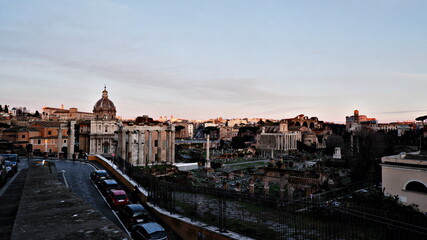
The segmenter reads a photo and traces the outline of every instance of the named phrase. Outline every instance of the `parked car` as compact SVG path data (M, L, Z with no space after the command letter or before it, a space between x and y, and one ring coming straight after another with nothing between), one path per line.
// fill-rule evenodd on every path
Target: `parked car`
M110 179L110 177L106 171L104 170L96 170L91 173L90 177L93 182L97 184L102 180L106 179Z
M122 219L124 223L128 229L131 229L133 225L140 223L146 222L148 218L148 213L146 209L140 204L127 204L123 209L121 213L122 213Z
M13 173L17 173L18 169L18 165L16 161L10 161L6 160L5 163L6 167L11 167L11 168L13 172Z
M104 179L106 180L101 180L100 185L99 183L99 188L101 192L105 195L109 192L108 191L115 189L118 190L122 188L118 185L118 183L113 179Z
M108 192L108 196L107 198L110 205L113 209L119 208L129 204L129 199L124 190L111 190Z
M0 187L1 187L6 183L7 179L7 173L5 164L5 160L4 156L0 155Z
M14 174L14 172L10 166L6 166L5 168L6 172L8 178L11 178Z
M160 224L153 222L149 222L151 223L145 223L137 224L132 228L131 233L132 238L136 240L167 240L167 235L163 227L159 225Z

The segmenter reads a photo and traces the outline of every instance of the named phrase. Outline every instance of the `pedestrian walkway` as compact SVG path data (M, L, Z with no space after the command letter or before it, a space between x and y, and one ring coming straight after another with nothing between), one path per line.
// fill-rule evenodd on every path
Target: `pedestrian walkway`
M28 172L28 169L24 169L19 172L14 181L10 183L4 194L0 196L0 213L1 211L0 218L0 233L1 239L10 239L14 224L15 220L18 210L21 198Z
M130 238L119 228L96 210L92 208L81 198L66 187L58 180L57 171L54 163L44 162L39 161L32 163L28 171L27 179L23 188L21 199L10 239L14 240L29 239L43 239L47 240L54 239L127 239Z

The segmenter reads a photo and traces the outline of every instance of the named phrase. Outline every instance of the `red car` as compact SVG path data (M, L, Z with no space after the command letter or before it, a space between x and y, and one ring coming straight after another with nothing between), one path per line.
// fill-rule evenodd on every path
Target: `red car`
M113 209L116 208L122 207L129 204L129 199L127 196L125 191L123 190L117 190L113 189L108 192L108 196L107 198L109 203Z

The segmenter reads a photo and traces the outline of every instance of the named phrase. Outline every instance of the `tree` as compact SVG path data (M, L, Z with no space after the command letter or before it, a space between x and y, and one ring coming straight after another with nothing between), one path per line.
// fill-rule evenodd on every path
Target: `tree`
M203 132L205 133L203 134L209 134L211 138L218 138L219 136L219 129L216 127L206 127Z
M0 112L3 112L3 108L1 104L0 107Z
M334 152L336 147L342 147L343 143L343 137L338 135L332 134L326 141L326 143L325 154L330 155L332 155Z
M34 117L40 118L40 114L37 109L34 115Z
M9 106L5 105L4 110L5 113L8 113L9 111L8 107Z
M353 143L350 149L349 165L352 170L352 179L356 181L359 180L364 180L368 178L373 179L378 179L380 176L379 158L386 155L388 147L388 143L384 133L379 133L366 129L364 129L350 136L353 140L352 141Z
M175 129L176 133L178 138L182 138L182 134L183 136L182 131L182 130L186 128L183 126L179 126L181 125L175 127Z
M246 148L246 144L245 143L244 138L240 137L234 137L233 136L231 145L233 149L237 149Z
M425 120L427 120L427 115L423 116L421 116L416 118L417 121L421 121L424 126L426 125Z

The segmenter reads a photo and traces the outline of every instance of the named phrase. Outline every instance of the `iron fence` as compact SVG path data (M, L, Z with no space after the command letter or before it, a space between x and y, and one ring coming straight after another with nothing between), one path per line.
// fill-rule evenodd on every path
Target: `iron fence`
M392 212L353 206L344 206L334 205L330 200L349 191L357 189L362 185L354 185L349 188L327 193L316 197L293 200L276 198L214 188L184 185L160 180L156 177L147 174L141 169L132 166L124 161L116 161L117 165L149 192L148 201L174 214L179 214L195 221L201 221L208 225L217 227L220 232L232 231L256 239L389 239L393 240L404 239L427 239L427 226L426 217L395 217Z

